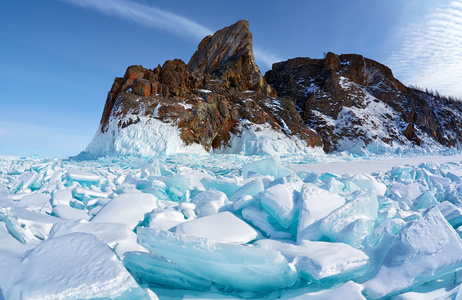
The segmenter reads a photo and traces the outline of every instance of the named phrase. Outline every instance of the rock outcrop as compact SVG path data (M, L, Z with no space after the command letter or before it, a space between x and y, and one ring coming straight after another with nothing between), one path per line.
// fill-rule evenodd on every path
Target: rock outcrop
M188 70L191 72L214 75L226 80L224 86L237 88L241 91L250 90L257 92L263 92L270 96L276 96L275 92L266 82L260 72L259 68L256 64L253 53L252 38L248 22L244 20L240 20L235 24L218 31L212 36L208 36L203 39L199 45L198 49L194 54L188 64Z
M252 35L247 21L240 21L203 39L187 66L183 61L177 59L169 61L153 69L148 69L141 66L129 66L124 77L116 78L107 98L100 124L100 128L94 140L87 148L88 152L99 155L114 154L136 154L140 152L152 154L161 151L169 153L185 150L180 147L169 151L165 145L159 148L158 141L146 140L139 143L140 130L155 130L156 127L168 124L177 128L182 142L186 146L199 144L207 151L248 154L304 151L309 147L318 147L322 145L321 138L312 130L305 125L291 99L278 99L274 90L266 81L255 62L252 47ZM139 130L128 135L136 126L141 126ZM262 134L268 130L276 134Z
M461 103L453 100L406 87L394 77L389 68L377 62L356 54L338 55L329 52L324 59L296 58L274 64L272 69L265 74L265 78L276 90L278 95L289 97L294 100L304 122L322 136L324 150L328 152L338 150L350 150L354 148L360 152L369 147L381 147L384 152L388 146L438 146L455 147L462 142L462 116Z
M242 20L203 39L188 64L178 59L166 61L163 65L150 69L139 66L129 66L124 76L115 79L106 101L98 132L86 151L96 155L132 154L139 155L171 154L181 152L264 154L308 153L312 147L323 148L325 152L348 150L360 154L367 149L375 152L392 151L398 147L425 147L435 146L458 147L462 139L462 106L459 102L406 87L395 78L389 68L377 62L355 54L341 55L328 53L324 59L296 58L274 64L272 69L262 76L254 58L252 47L252 35L247 21Z

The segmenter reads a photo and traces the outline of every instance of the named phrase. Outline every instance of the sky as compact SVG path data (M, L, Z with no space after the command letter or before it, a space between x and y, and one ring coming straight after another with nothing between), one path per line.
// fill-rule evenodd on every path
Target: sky
M135 64L151 68L175 58L188 62L202 38L241 19L249 20L257 64L263 73L271 68L272 63L296 57L322 58L326 52L359 54L389 66L396 77L405 84L437 90L442 94L462 97L462 0L322 0L252 1L244 0L225 1L83 0L19 0L0 1L0 155L21 155L64 156L75 155L86 148L98 128L106 97L115 77L123 76L127 67Z

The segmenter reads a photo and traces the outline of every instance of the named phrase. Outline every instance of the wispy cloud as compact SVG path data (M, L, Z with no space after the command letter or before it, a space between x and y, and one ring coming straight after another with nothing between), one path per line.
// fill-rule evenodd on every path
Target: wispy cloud
M186 18L150 5L141 4L133 1L123 0L60 0L68 3L95 10L108 15L128 20L153 29L162 30L169 32L186 39L200 40L206 36L214 33L214 31ZM269 68L273 63L280 60L271 53L256 48L254 49L256 60L264 64Z
M182 37L185 38L201 39L204 37L213 33L213 31L199 24L178 15L159 9L155 7L142 4L133 1L119 0L60 0L62 1L83 7L99 11L105 14L125 19L148 27L167 31Z
M462 97L462 22L462 0L454 0L438 8L426 18L420 26L416 27L409 33L400 50L393 54L388 65L394 70L396 76L406 84L411 84L426 88L437 90L443 94L454 95L458 97Z
M258 47L254 47L253 52L254 50L254 54L257 64L263 63L265 66L271 69L273 63L277 62L282 61L282 59L273 54Z

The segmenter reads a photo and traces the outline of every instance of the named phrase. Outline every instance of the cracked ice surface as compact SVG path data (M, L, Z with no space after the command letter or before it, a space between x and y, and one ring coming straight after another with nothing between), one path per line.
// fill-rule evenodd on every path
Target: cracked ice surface
M231 155L140 157L106 157L86 161L36 157L0 157L0 299L84 299L101 298L124 299L234 298L293 299L335 299L340 293L344 299L456 299L462 279L462 155L428 157L400 154L401 158L357 157L340 154L330 156L300 155L269 157Z

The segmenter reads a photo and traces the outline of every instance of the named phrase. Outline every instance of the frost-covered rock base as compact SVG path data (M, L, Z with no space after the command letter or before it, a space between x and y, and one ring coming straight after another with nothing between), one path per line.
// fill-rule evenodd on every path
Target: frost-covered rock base
M446 163L435 163L431 157L421 164L405 165L406 161L391 160L386 172L352 173L356 162L350 162L350 171L334 172L311 172L308 165L294 164L316 159L312 157L273 157L226 155L190 156L178 155L157 158L109 157L86 161L32 157L0 157L0 299L178 299L185 298L216 299L239 298L268 299L336 299L340 295L346 299L457 299L462 278L462 163L459 156L447 157ZM322 159L336 160L340 157L329 156Z

